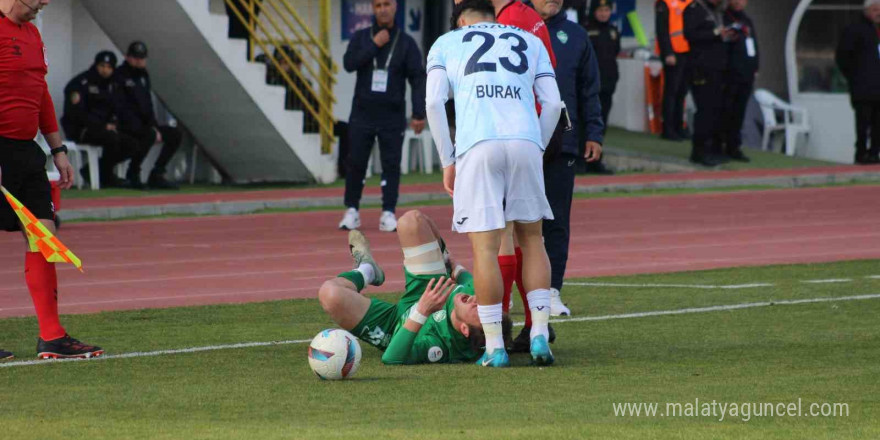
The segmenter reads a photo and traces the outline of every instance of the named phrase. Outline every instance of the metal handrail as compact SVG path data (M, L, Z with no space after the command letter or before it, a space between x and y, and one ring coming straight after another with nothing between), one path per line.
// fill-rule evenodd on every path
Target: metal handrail
M332 107L335 100L332 90L332 85L335 80L332 72L337 70L329 55L322 57L308 49L309 55L323 67L330 65L329 72L319 76L310 65L304 64L309 72L313 75L318 83L321 94L316 93L303 73L296 69L292 70L295 76L302 81L301 86L307 89L317 103L317 108L311 104L299 86L294 82L289 73L281 65L282 60L290 65L295 64L285 49L279 51L281 60L270 53L267 43L277 48L283 43L294 50L299 57L303 59L299 51L295 50L293 41L289 39L275 20L267 14L268 19L275 31L282 35L279 40L270 35L262 21L256 19L254 0L240 2L236 0L224 0L235 16L249 32L249 45L257 44L265 53L266 57L277 70L286 84L300 100L303 106L316 120L320 129L322 154L329 154L334 140ZM324 14L325 9L329 10L328 0L320 0L322 4L321 25L321 34L327 41L321 44L297 16L297 20L312 40L308 42L302 42L302 36L296 32L288 21L288 26L291 30L307 48L312 45L317 46L323 54L329 54L325 47L329 42L329 34L325 28L329 28L329 14ZM235 3L239 3L247 14L247 19ZM265 35L265 39L257 37L258 30ZM268 0L280 15L277 7L272 0ZM287 0L278 0L288 7Z
M290 4L288 0L282 0L282 2L285 7L303 29L311 41L315 42L315 44L321 51L324 57L328 59L332 59L332 55L329 46L329 41L324 43L327 45L326 48L324 44L316 44L321 40L313 35L310 29L305 23L300 16ZM329 0L321 0L321 7L324 8L329 6ZM331 63L332 64L334 73L338 71L336 65ZM329 27L329 22L325 24Z
M289 0L265 0L272 6L292 33L296 36L297 40L291 40L291 42L302 42L312 59L317 60L319 66L323 72L321 73L328 75L335 84L336 81L334 76L332 75L336 73L335 66L331 61L329 66L323 62L321 56L315 53L312 46L322 47L314 40L310 40L303 37L290 20L288 16L283 13L281 9L277 6L276 1L286 2ZM319 77L315 72L311 71L314 76ZM266 17L271 20L271 16Z
M290 48L295 52L300 59L303 59L302 55L295 48L292 41L285 35L282 29L271 15L266 14L266 17L276 32L280 34L282 37L284 45ZM303 65L314 78L322 78L309 63L303 63ZM284 50L280 51L284 57L286 62L292 65L294 64L288 54ZM332 89L326 84L319 81L319 86L327 89L321 91L330 92L332 95ZM295 72L299 78L305 82L306 80L305 76L300 72L295 70ZM266 2L273 4L273 0L263 0ZM269 40L271 40L271 36L264 29L264 33L270 37ZM273 45L277 48L278 47L277 43ZM267 52L266 57L270 56ZM333 102L335 103L335 98L333 98Z

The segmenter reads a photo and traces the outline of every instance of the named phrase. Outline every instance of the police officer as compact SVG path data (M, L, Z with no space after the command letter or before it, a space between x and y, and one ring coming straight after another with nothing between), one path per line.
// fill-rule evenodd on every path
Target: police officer
M715 141L723 145L725 155L731 159L749 163L749 159L741 150L742 139L741 132L748 102L752 94L759 65L759 57L756 32L753 23L744 10L749 0L730 0L729 6L724 15L723 22L726 27L736 31L736 36L728 44L729 62L724 81L724 92L720 139Z
M619 73L617 58L621 51L620 34L616 26L610 22L612 11L614 4L613 0L597 0L592 3L590 17L587 23L588 34L598 62L601 84L599 95L602 108L602 118L606 131L608 126L608 117L612 104L612 98L619 80Z
M112 168L120 162L134 156L142 148L135 138L119 132L118 124L119 96L112 78L117 59L114 53L109 51L102 51L96 55L94 63L89 69L73 78L65 88L64 116L60 120L68 138L81 143L98 145L102 147L102 155L100 161L100 171L101 187L121 187L124 182L116 177Z
M855 163L864 165L880 163L880 0L864 0L864 17L846 28L840 40L836 53L836 62L847 81L851 97L851 103L855 111L856 125L856 142ZM870 137L870 150L868 147Z
M395 212L398 196L403 135L406 128L405 82L409 80L412 93L412 119L410 126L417 135L425 128L425 92L426 74L421 53L414 39L395 25L396 0L372 0L375 21L372 26L354 33L344 56L344 69L349 72L357 72L355 92L349 123L350 149L350 167L346 176L345 203L347 210L339 225L339 229L355 229L360 227L359 206L364 184L364 177L374 142L378 136L382 166L383 213L380 218L379 229L385 232L395 231L397 227Z
M688 91L690 68L690 46L684 34L684 26L683 17L684 11L693 0L657 0L655 6L655 19L656 39L659 53L664 65L664 88L662 110L663 127L662 132L662 137L669 140L680 141L688 136L684 129L684 102Z
M155 117L153 105L150 78L146 69L147 47L144 42L136 41L129 46L124 63L116 71L113 77L117 87L121 94L120 125L122 132L137 139L142 147L132 159L126 175L128 185L134 188L145 188L140 178L142 164L153 143L163 143L162 149L147 182L148 187L156 189L178 189L177 185L165 179L166 167L180 145L182 138L181 130L177 127L160 126Z
M727 68L728 58L727 48L724 42L731 41L735 36L737 31L723 27L721 0L694 0L684 11L684 34L690 46L692 67L691 78L691 86L697 109L694 124L693 144L690 162L707 166L717 166L727 161L720 154L720 146L714 142L720 130L724 73Z

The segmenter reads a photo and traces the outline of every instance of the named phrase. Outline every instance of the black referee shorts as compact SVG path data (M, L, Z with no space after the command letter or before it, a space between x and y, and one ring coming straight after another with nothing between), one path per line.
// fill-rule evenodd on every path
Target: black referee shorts
M0 137L0 169L2 169L2 185L39 219L54 220L54 206L51 199L51 189L46 172L46 156L43 150L32 140L23 141ZM17 216L4 197L0 197L0 230L11 231L20 231L20 225Z

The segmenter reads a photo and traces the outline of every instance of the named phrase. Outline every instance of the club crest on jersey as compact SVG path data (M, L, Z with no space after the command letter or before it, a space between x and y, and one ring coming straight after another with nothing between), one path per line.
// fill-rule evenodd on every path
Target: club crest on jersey
M447 318L447 314L445 310L441 309L433 314L432 316L435 321L439 323L439 322L443 322Z
M569 38L567 33L565 31L562 30L558 31L557 36L558 39L562 44L566 44Z

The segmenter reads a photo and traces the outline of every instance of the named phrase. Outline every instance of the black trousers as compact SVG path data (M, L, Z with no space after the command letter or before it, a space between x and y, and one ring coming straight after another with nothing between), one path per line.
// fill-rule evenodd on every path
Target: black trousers
M117 164L125 160L138 156L145 155L142 144L135 138L127 134L116 131L107 130L105 127L92 127L84 130L78 141L87 144L97 145L102 147L102 155L99 164L100 175L103 181L109 180L113 174L113 167Z
M543 230L544 242L551 266L551 287L558 290L562 288L568 258L570 234L570 217L574 185L577 156L564 153L544 164L544 174L545 192L554 216L554 221L543 221Z
M43 150L32 139L20 140L0 137L0 169L2 169L2 185L39 219L54 219L54 207L51 196L51 188L46 172L47 157ZM8 202L0 195L0 231L20 231L19 219Z
M721 115L721 129L716 144L725 146L725 152L733 152L739 150L742 144L742 140L741 131L748 103L753 91L754 83L752 82L747 83L727 82L724 86L722 110Z
M664 65L664 75L665 79L662 108L663 134L669 136L678 136L684 132L684 104L688 89L691 71L689 54L685 53L681 54L676 54L677 61L675 66Z
M346 175L346 185L344 202L346 207L359 209L368 163L375 141L378 137L382 169L382 177L383 211L395 212L399 193L400 175L400 165L405 127L381 127L365 125L360 123L349 123L349 166Z
M691 155L692 159L701 159L707 155L720 154L720 146L715 144L715 140L720 129L722 104L723 80L723 72L714 70L697 68L693 72L691 86L697 109L694 121L693 147Z
M862 155L868 154L872 156L877 156L880 152L880 101L860 101L852 103L855 110L856 124L856 155Z
M609 115L613 104L613 98L616 88L616 82L606 85L603 83L602 89L600 90L599 97L602 109L602 118L604 126L604 131L607 132Z
M164 177L168 163L180 147L182 139L182 132L179 127L161 126L157 128L161 134L163 143L161 151L151 171L150 176ZM137 155L133 156L127 172L127 178L139 181L142 164L152 146L157 142L157 136L155 130L151 128L140 133L130 134L137 139L141 147Z

